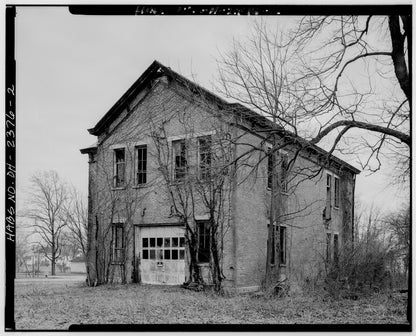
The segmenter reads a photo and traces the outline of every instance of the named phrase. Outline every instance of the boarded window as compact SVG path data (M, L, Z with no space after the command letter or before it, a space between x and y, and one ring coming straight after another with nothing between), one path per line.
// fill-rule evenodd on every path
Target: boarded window
M180 139L182 140L177 140L172 142L173 153L174 175L174 179L177 180L181 180L185 178L188 169L187 154L186 144L184 139Z
M112 252L111 257L112 263L123 263L124 261L124 228L122 224L113 224L112 227Z
M335 177L334 178L334 206L335 208L339 208L340 202L340 187L339 178Z
M198 234L198 262L209 262L210 258L210 229L209 222L202 221L204 222L197 222Z
M141 146L136 147L136 184L138 185L143 185L147 183L147 145L143 145Z
M118 149L114 150L114 186L116 187L120 187L124 186L125 180L125 148L120 148L122 149Z
M198 139L199 145L199 176L201 180L209 180L211 176L211 171L212 149L212 143L211 136L203 136L205 137L201 137Z

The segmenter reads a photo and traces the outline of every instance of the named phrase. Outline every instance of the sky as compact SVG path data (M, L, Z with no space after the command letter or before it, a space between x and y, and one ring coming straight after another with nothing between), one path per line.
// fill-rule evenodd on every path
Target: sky
M86 196L88 183L88 156L80 154L79 150L94 143L96 139L86 129L93 127L98 121L153 61L157 60L188 78L193 78L210 90L216 71L216 59L219 50L226 50L234 38L242 38L247 34L251 18L242 16L193 17L163 16L78 16L70 14L66 7L18 7L16 16L17 116L17 175L18 209L22 206L30 184L30 177L38 171L56 170L61 178L72 184ZM389 167L383 167L382 172L369 176L364 172L357 177L356 195L364 205L374 205L385 210L396 210L408 196L400 193L396 186L390 184ZM288 19L284 17L275 17L276 22L284 25ZM352 165L359 167L354 161L348 161Z

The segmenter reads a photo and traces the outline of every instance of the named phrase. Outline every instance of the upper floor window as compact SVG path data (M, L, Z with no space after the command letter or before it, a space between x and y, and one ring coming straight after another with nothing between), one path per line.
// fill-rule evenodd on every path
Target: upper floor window
M282 154L280 155L281 159L281 186L282 192L287 193L288 191L288 155L286 154Z
M272 180L273 182L272 176L274 164L274 161L273 156L270 149L269 149L267 153L267 188L270 189L272 188Z
M288 192L288 154L284 153L279 153L278 158L279 156L280 164L280 182L281 192L286 193ZM274 167L275 166L274 161L275 156L272 153L270 149L268 150L267 163L267 188L270 189L272 188L273 178L272 180L273 175Z
M147 183L147 147L146 145L136 146L136 184L139 185L143 185Z
M339 208L340 204L340 183L339 178L335 177L334 178L334 206L335 208Z
M125 180L125 151L124 147L119 149L115 149L114 152L114 187L120 187L124 186Z
M179 180L184 179L187 173L188 169L187 152L186 143L184 139L180 139L182 140L178 140L172 141L173 154L174 174L174 180Z
M206 136L198 138L199 158L199 178L202 180L209 180L211 175L212 148L212 141L211 136Z
M332 177L330 174L327 174L326 179L326 198L325 217L327 219L331 219L331 203Z

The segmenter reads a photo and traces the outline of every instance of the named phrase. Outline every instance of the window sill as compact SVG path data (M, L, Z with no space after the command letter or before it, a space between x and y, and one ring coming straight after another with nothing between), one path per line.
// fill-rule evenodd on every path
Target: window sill
M126 189L126 187L124 186L120 187L112 187L111 191L112 190L113 191L117 191Z
M147 184L135 185L131 188L136 189L140 189L149 187L150 186L146 183Z
M339 205L338 207L334 206L335 211L336 210L339 210Z
M202 266L207 267L211 264L208 262L199 262L198 261L197 266Z

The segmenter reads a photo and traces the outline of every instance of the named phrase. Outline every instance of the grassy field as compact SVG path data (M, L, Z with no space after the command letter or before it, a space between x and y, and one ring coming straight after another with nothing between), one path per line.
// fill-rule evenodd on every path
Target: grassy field
M350 300L334 301L326 299L306 297L289 297L282 299L266 299L244 295L229 297L218 297L211 293L194 292L176 287L140 285L109 285L91 288L81 283L58 283L50 282L26 283L16 282L15 297L15 318L17 330L32 329L66 329L72 324L163 324L167 323L184 324L216 323L225 324L231 323L236 324L323 324L406 324L406 295L397 295L393 297L379 295L354 301Z

